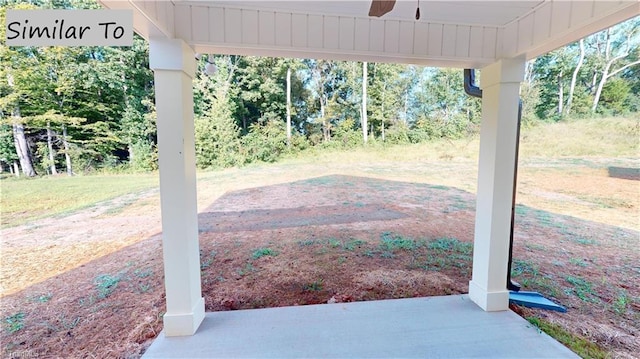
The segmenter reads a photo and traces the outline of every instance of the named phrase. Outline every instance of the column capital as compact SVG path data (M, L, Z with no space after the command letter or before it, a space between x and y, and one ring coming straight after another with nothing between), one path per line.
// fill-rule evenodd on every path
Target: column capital
M194 50L186 43L180 39L150 38L149 43L150 51L149 58L150 68L155 71L158 70L181 71L185 72L189 77L194 78L197 67Z
M523 55L515 58L507 58L501 59L481 69L481 88L485 88L500 83L518 83L522 82L524 78L526 58Z

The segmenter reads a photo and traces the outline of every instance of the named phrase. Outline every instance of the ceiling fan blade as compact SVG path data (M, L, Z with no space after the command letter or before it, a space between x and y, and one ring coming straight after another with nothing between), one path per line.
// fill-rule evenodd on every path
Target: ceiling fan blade
M368 15L371 16L380 17L393 10L396 0L372 0L371 6Z

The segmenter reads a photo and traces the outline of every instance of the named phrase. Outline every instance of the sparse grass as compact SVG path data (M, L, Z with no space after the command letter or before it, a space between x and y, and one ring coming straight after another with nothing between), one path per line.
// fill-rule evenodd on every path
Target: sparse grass
M270 248L260 248L255 250L252 254L252 259L256 260L262 257L267 256L277 256L278 254L277 252Z
M52 293L45 293L43 294L35 295L27 297L27 300L30 302L34 302L45 303L49 301L52 297L53 296Z
M208 256L205 257L201 249L200 256L200 269L203 270L207 268L212 264L217 252L214 250L211 251Z
M522 157L558 157L573 156L577 157L590 156L623 157L636 157L638 152L637 127L640 120L629 118L594 118L586 119L561 121L557 123L540 125L523 130L521 145L520 149Z
M252 265L254 264L250 263L246 263L244 267L237 270L237 274L242 277L254 272L258 270Z
M583 301L594 302L598 302L592 283L582 278L573 276L568 276L564 279L574 287L572 289L568 289L564 292L569 295L575 295Z
M588 263L582 259L580 258L570 258L569 261L571 264L582 267L587 267L588 265Z
M472 258L473 245L470 243L462 242L455 238L443 237L431 241L426 244L427 249L430 251L427 255L426 259L412 265L430 271L438 271L444 269L453 267L461 269L464 272L468 272Z
M539 224L543 226L551 227L555 226L554 219L553 221L553 216L549 212L541 210L535 210L534 212Z
M71 177L63 176L51 176L28 179L2 179L2 196L1 203L2 211L1 222L2 227L19 225L36 219L58 215L93 205L99 202L115 198L127 194L149 189L158 186L158 177L156 173L150 174L104 175L78 176Z
M316 244L316 241L311 239L307 240L304 240L298 241L298 245L301 247L303 247L312 246Z
M560 289L558 283L553 279L545 275L537 276L527 281L526 286L524 280L522 284L527 287L534 288L544 294L557 298L559 293L560 293Z
M473 247L473 243L462 242L457 239L445 237L436 239L428 243L427 247L432 250L440 252L453 252L468 255L472 253Z
M342 241L338 239L334 238L329 238L328 241L329 246L332 248L336 248L342 246Z
M531 209L528 207L521 205L516 205L515 209L517 217L518 216L527 216Z
M122 278L118 275L103 274L96 277L94 281L98 291L98 298L101 299L105 298L112 294L115 290Z
M6 330L10 333L14 333L20 330L24 327L24 323L25 313L23 312L19 312L12 315L5 317L3 323L5 326Z
M546 251L546 247L542 245L534 243L529 243L525 244L525 246L527 249L544 251L545 249Z
M343 248L344 249L348 251L353 251L357 248L359 248L367 244L367 242L362 240L355 239L351 239L344 243Z
M138 286L138 290L140 293L144 293L148 292L151 288L152 287L148 284L139 284Z
M515 278L516 277L526 274L536 277L539 273L538 266L529 260L525 260L515 259L512 261L511 272L511 276Z
M404 236L390 232L383 232L381 235L381 239L380 248L384 251L391 252L399 250L407 250L411 251L419 247L421 244L416 242L414 239L404 237Z
M134 275L139 278L146 278L151 276L152 274L153 276L153 270L149 268L144 268L146 269L137 269L134 271Z
M559 325L551 323L543 319L536 317L528 317L527 320L536 327L565 345L581 357L586 358L602 359L609 358L609 356L607 352L594 343L577 335L570 333Z
M303 286L303 290L306 291L312 291L310 292L317 291L321 291L323 288L323 279L319 279L311 283L306 284Z
M615 299L612 305L613 307L614 312L618 314L625 314L630 303L631 299L625 290L620 290L618 295Z
M580 237L576 238L572 238L572 242L573 241L579 244L588 246L589 245L596 245L599 243L596 241L597 240L585 238Z

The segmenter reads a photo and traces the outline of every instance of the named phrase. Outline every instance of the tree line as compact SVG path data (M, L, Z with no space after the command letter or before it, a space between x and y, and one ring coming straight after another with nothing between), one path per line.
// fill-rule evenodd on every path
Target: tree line
M384 63L363 63L308 59L292 59L202 54L198 56L198 69L194 82L194 113L197 163L200 168L236 166L258 161L273 162L284 154L311 148L346 148L374 143L416 143L437 138L460 138L477 133L480 120L480 101L464 94L462 69L444 69ZM3 170L26 176L66 173L70 175L102 169L155 170L157 162L153 75L148 65L148 43L136 35L132 47L0 47L0 164ZM640 106L640 78L639 19L635 18L527 63L522 90L525 122L556 121L568 116L619 115L637 113ZM90 0L35 2L35 6L88 8L98 6ZM5 5L0 9L0 22L4 23Z

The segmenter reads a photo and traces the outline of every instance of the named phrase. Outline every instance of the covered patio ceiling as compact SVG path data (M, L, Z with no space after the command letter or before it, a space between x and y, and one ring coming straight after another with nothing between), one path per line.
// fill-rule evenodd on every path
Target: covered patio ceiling
M379 18L368 16L370 0L346 1L178 1L101 0L106 7L134 9L134 29L145 38L156 37L181 38L197 52L206 53L287 57L320 58L338 60L393 62L445 67L480 68L499 59L523 56L528 60L639 14L640 5L638 1L587 0L573 1L566 0L466 1L456 0L442 1L420 0L420 20L414 19L419 0L397 0L392 11Z

